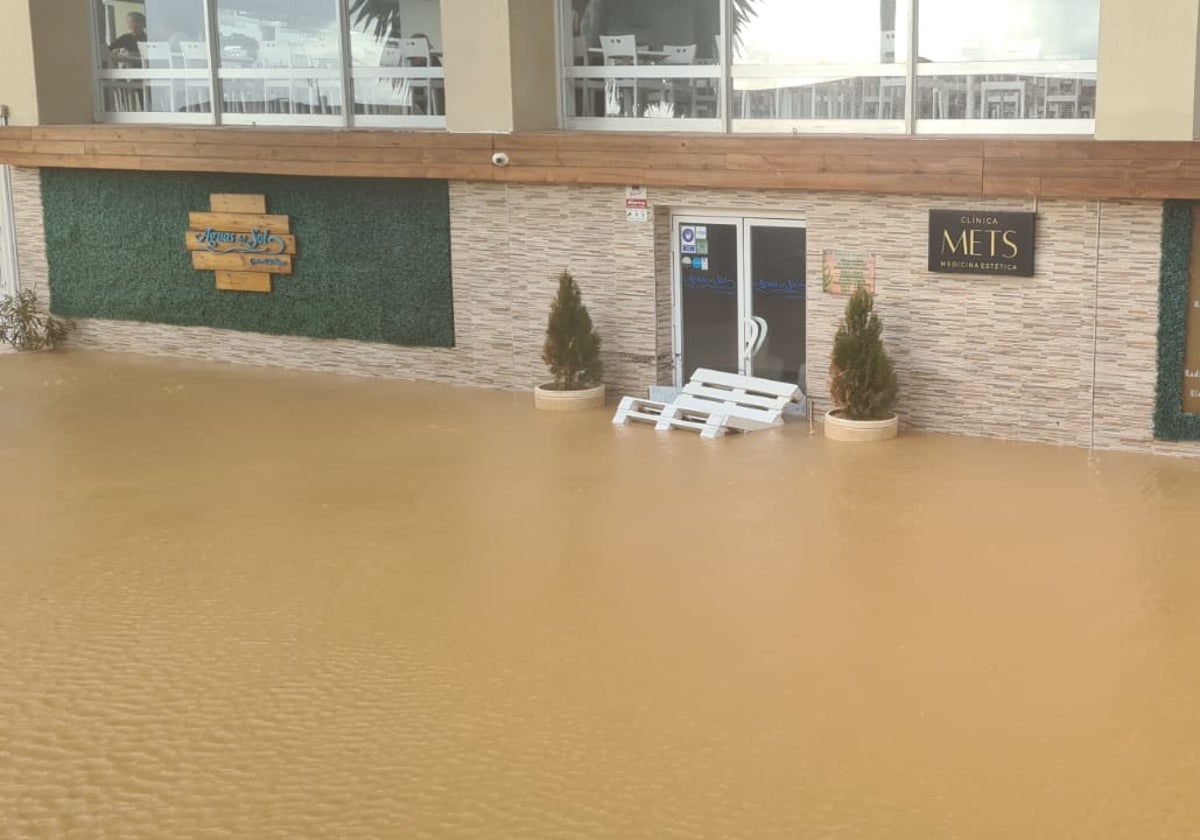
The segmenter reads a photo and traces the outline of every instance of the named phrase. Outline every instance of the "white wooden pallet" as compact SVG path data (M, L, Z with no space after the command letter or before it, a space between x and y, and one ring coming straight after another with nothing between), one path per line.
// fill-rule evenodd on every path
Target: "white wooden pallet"
M730 430L753 431L781 425L784 407L799 393L799 386L772 380L699 368L674 401L664 402L627 396L622 398L612 422L620 426L631 421L651 422L659 431L677 428L698 431L703 438L714 438Z

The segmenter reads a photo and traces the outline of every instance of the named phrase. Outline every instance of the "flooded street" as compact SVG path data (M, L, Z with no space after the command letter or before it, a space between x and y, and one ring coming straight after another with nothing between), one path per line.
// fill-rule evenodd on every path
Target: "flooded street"
M533 411L531 395L93 353L0 355L0 838L904 838L1200 838L1200 461L910 434L877 445L831 445L800 421L775 431L716 440L610 424L611 409L574 415Z

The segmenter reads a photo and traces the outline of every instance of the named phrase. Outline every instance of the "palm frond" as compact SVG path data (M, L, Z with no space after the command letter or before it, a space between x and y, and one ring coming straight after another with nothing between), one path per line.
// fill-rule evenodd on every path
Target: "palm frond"
M353 29L371 33L377 40L382 40L400 33L400 0L350 0L349 14Z
M733 42L735 49L740 47L743 30L757 14L757 7L759 0L731 0L731 25Z

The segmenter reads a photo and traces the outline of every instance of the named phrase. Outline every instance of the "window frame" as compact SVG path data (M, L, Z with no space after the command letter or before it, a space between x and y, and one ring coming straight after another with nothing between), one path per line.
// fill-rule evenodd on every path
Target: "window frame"
M418 67L371 67L354 65L351 50L351 26L348 0L336 0L338 36L338 63L335 67L287 68L252 67L246 68L222 67L220 60L217 0L202 0L205 36L208 53L208 66L204 68L107 68L102 66L104 21L98 17L105 4L92 0L88 5L89 24L92 32L92 109L94 122L106 124L141 124L259 126L346 128L364 127L445 130L447 126L445 111L445 65ZM341 114L324 114L235 112L224 110L226 82L240 79L267 81L318 79L335 83L340 98ZM178 82L203 79L208 82L209 111L119 111L106 108L106 91L112 82L138 83L156 79ZM442 114L356 114L356 81L368 79L384 80L406 78L429 80L430 97L434 88L440 88L443 103Z
M919 62L919 31L920 0L911 0L903 26L907 29L909 46L907 60L893 64L737 64L732 61L732 34L729 27L731 0L718 0L722 45L713 74L695 72L710 65L611 67L574 64L575 46L566 13L570 0L556 0L555 9L559 47L560 124L567 130L677 132L716 132L740 134L786 133L797 134L968 135L985 134L1020 135L1095 135L1095 118L1037 118L1023 117L1008 119L920 117L916 112L921 79L940 76L1006 74L1034 77L1067 74L1094 81L1097 74L1097 59L954 62ZM904 117L897 119L858 118L848 119L781 117L748 117L732 114L739 81L752 79L843 78L848 76L904 78ZM719 119L573 116L577 79L624 78L717 78Z

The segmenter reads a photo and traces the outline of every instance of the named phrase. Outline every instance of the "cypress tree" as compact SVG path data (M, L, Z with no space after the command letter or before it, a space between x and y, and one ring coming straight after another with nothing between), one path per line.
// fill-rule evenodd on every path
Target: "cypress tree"
M577 390L600 384L603 373L600 351L601 340L594 327L577 285L569 271L563 271L559 278L557 295L551 306L542 356L554 379L554 390Z
M873 308L873 294L861 285L852 295L847 304L844 318L835 336L830 369L830 390L834 403L842 409L842 416L851 420L881 420L891 418L897 394L897 380L892 363L885 350L881 339L882 325Z

